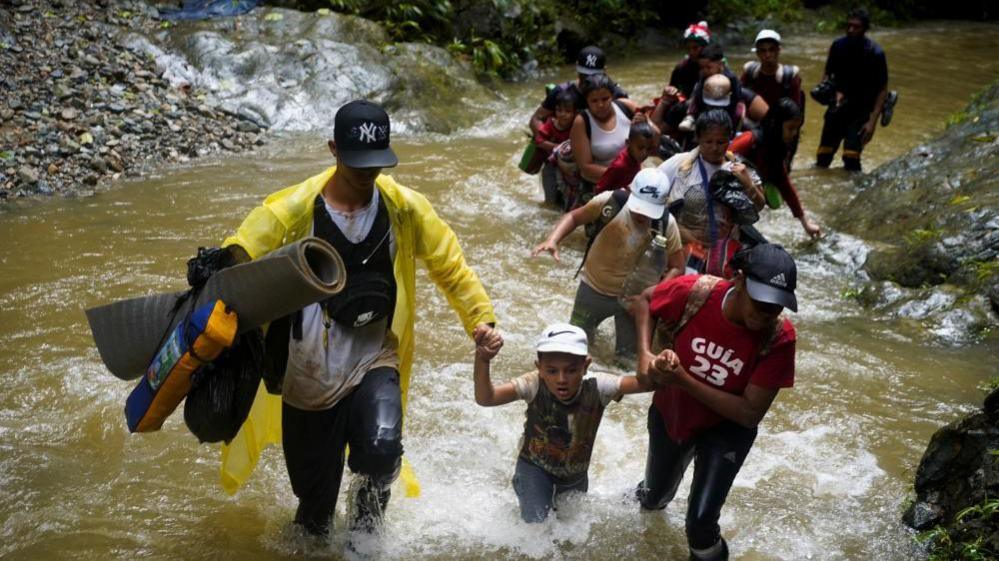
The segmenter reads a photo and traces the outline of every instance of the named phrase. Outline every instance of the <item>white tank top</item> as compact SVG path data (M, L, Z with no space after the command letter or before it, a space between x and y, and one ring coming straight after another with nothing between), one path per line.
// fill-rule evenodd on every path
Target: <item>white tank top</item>
M589 119L591 135L590 143L593 162L600 165L608 166L625 146L630 130L630 121L618 105L612 102L612 106L615 112L615 128L609 132L600 128L597 122L592 116L589 111L585 111L586 118Z

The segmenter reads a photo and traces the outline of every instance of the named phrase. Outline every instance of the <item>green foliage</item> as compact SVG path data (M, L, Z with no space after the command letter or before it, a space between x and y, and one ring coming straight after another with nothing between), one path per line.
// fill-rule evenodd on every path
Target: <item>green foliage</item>
M465 58L471 62L474 69L479 75L500 75L504 73L510 59L509 55L496 43L490 40L473 36L469 41L465 42L455 39L446 47L450 52Z
M841 299L846 300L859 300L861 296L862 292L862 288L853 287L843 288L840 295Z
M460 9L472 9L478 15L480 11L485 16L474 20L465 13L460 13L450 0L409 0L405 2L346 0L328 0L329 10L356 15L381 23L394 42L420 42L439 45L469 62L480 75L509 77L528 61L535 60L543 66L562 61L557 39L558 31L565 24L579 31L588 42L599 42L610 33L633 38L647 25L656 25L657 15L654 8L658 5L650 0L631 2L624 0L598 0L587 2L572 0L568 3L530 0L477 0L459 3Z
M512 66L520 61L520 53L514 52L519 46L515 41L505 37L489 38L478 37L472 33L465 37L457 36L453 24L455 17L454 7L449 0L411 0L407 2L395 2L380 0L369 2L358 0L329 0L330 8L336 11L357 15L379 22L393 41L406 42L421 42L445 46L453 53L468 59L479 74L503 75L512 70ZM493 0L497 6L505 0Z
M655 21L657 15L655 11L656 3L646 1L597 0L590 2L576 2L572 11L573 15L583 26L588 37L600 37L609 32L615 33L626 37L632 37L646 26Z
M712 0L708 5L708 20L712 26L740 20L753 19L757 20L771 19L783 22L799 21L804 18L803 6L800 0L754 0L750 1L738 0Z
M924 229L917 229L905 234L904 239L906 243L910 248L929 244L934 242L941 238L942 234L942 230L931 227Z
M916 539L930 547L928 561L989 561L999 558L999 551L995 551L987 539L999 524L999 499L987 499L982 502L964 509L955 516L954 523L949 526L939 525L918 535Z

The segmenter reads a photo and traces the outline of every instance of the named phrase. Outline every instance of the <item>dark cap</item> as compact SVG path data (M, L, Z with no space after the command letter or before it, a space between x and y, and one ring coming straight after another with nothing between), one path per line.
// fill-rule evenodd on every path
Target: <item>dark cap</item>
M388 115L379 105L363 100L355 100L344 105L337 111L334 121L334 139L339 157L344 165L355 168L395 167L399 160L389 146L390 138L390 124Z
M599 47L593 46L587 46L580 51L577 58L576 70L578 74L589 75L596 74L604 72L606 61L605 53Z
M746 284L749 295L754 301L780 305L797 313L797 303L794 291L796 287L797 274L795 262L781 245L765 243L737 252L730 263L732 267L743 272L746 277Z

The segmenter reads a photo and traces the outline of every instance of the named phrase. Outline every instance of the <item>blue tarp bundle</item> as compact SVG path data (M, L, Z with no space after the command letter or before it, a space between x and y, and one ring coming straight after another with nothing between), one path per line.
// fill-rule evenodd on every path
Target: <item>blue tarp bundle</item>
M169 20L197 20L218 17L229 17L247 13L260 4L262 0L184 0L182 8L159 8L161 18Z

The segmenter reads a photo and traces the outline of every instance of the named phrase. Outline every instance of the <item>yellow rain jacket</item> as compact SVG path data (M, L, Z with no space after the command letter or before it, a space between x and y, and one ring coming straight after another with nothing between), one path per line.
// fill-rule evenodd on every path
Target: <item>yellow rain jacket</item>
M414 349L415 291L416 257L424 262L431 278L446 296L452 308L457 311L468 334L480 323L495 323L493 307L476 274L467 265L455 234L447 224L441 220L423 195L397 184L389 175L379 175L375 183L385 201L397 247L394 263L394 273L397 284L397 300L391 329L399 340L400 378L403 408L405 412ZM272 194L248 215L235 234L224 241L223 246L240 245L254 260L284 245L311 235L315 198L334 174L335 166L303 182ZM281 396L269 394L261 383L249 416L234 439L222 448L221 483L227 494L233 494L249 479L262 451L268 444L281 442ZM408 464L404 464L402 477L407 496L418 496L419 488Z

